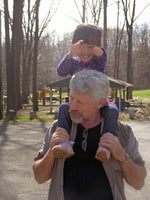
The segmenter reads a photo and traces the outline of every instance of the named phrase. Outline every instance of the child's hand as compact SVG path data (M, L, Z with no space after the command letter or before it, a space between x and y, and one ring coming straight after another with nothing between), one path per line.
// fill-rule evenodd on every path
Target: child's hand
M72 45L69 53L68 54L68 58L72 58L74 56L78 56L78 54L80 54L82 46L83 43L84 45L84 41L83 40L79 40L78 42Z
M79 40L77 43L73 44L70 50L72 55L75 56L76 54L76 56L80 53L82 46L82 44L85 42L83 40Z
M98 57L102 56L104 52L103 51L100 47L95 46L94 48L93 46L93 55L97 57Z

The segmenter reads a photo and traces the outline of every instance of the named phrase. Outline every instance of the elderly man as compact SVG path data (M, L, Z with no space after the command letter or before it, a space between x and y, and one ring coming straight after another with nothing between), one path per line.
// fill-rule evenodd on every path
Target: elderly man
M38 183L43 183L51 178L48 200L125 200L123 180L124 180L135 189L140 189L144 184L144 180L146 176L146 170L144 166L144 162L142 159L138 150L138 146L137 141L130 127L122 124L118 121L118 129L115 136L109 133L102 135L103 121L102 117L100 115L99 109L103 106L108 97L109 91L109 83L105 75L94 70L84 70L72 76L70 83L70 89L69 106L68 111L72 120L71 125L67 125L71 128L70 136L64 128L56 128L56 122L53 123L46 136L42 152L43 153L43 157L33 163L33 169L35 178ZM73 149L75 154L71 157L66 159L55 159L52 149L54 147L59 143L67 140L74 141ZM99 145L109 149L111 153L111 157L108 162L103 163L96 159L95 157Z

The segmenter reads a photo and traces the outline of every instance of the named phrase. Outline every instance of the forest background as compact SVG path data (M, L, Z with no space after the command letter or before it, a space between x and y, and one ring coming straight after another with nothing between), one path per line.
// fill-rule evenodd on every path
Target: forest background
M71 44L71 40L73 31L64 33L63 35L57 35L52 26L50 31L46 27L52 23L60 5L64 0L49 0L49 8L46 16L39 20L39 13L42 0L19 0L21 1L14 0L11 8L9 8L9 1L7 0L1 1L2 7L1 16L4 20L4 25L5 33L1 34L0 63L0 84L1 98L3 94L7 94L8 99L7 104L7 111L13 109L16 113L22 106L22 104L28 103L28 97L31 92L33 95L33 110L37 112L38 108L36 94L36 90L41 90L47 85L60 79L56 72L56 67L65 54L69 51ZM108 60L106 70L106 75L134 84L133 88L129 91L128 98L132 98L132 89L150 89L150 25L143 20L143 24L140 25L136 24L136 20L148 8L150 4L149 2L143 6L137 15L135 15L136 5L136 0L127 0L113 1L117 8L116 19L112 13L113 24L115 20L117 25L112 28L107 27L107 8L110 1L104 0L91 1L89 0L82 0L78 5L78 1L72 0L74 3L74 9L76 9L78 14L77 18L69 17L78 24L83 23L90 23L98 26L103 15L103 47L107 50Z

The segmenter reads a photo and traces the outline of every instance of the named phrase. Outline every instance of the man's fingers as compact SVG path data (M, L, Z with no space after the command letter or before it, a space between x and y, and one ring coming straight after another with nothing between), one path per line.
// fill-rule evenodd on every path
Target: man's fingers
M53 134L51 138L51 146L54 146L58 144L67 140L69 140L69 135L65 129L61 128L57 128L55 132Z

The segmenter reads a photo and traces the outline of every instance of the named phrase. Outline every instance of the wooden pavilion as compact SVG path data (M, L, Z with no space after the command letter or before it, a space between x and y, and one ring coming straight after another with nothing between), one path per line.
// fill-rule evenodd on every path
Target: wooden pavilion
M118 79L115 79L111 77L107 76L108 79L110 84L110 88L116 89L116 91L119 91L119 101L118 103L119 111L121 111L121 100L123 99L124 103L125 101L125 92L128 87L132 87L133 85L129 83L122 81ZM48 85L47 85L50 89L50 113L52 113L52 89L54 88L58 88L60 92L60 104L62 103L61 100L62 92L62 88L67 88L68 90L68 97L69 95L69 84L71 77L65 79L63 79L59 81L54 82ZM123 90L123 98L121 97L121 93ZM116 96L115 98L117 98L117 94ZM115 100L116 103L116 99Z

